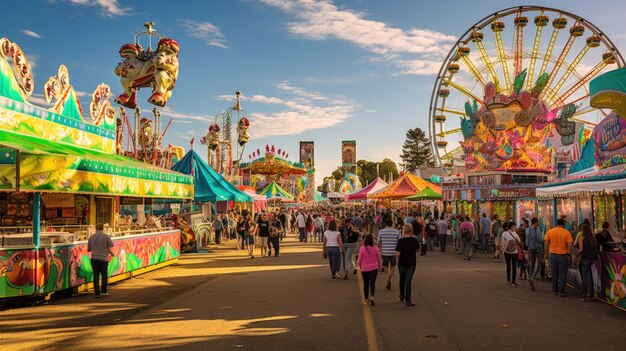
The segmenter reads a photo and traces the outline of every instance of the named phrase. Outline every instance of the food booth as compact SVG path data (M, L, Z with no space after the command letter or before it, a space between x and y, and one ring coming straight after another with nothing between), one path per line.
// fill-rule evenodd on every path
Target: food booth
M108 267L112 282L176 262L180 252L180 231L160 225L157 218L138 219L137 223L126 223L119 216L121 199L136 199L138 203L146 199L193 199L193 178L182 174L116 154L118 145L115 112L109 101L110 88L102 83L94 92L89 106L93 123L86 122L77 94L69 81L68 69L62 65L57 76L51 77L44 87L46 100L54 103L52 108L44 108L34 105L28 100L33 91L32 71L22 51L16 44L2 37L0 46L0 305L9 297L49 295L56 291L73 288L77 290L87 289L91 286L93 278L90 255L87 251L88 225L104 224L106 232L112 236L115 254Z

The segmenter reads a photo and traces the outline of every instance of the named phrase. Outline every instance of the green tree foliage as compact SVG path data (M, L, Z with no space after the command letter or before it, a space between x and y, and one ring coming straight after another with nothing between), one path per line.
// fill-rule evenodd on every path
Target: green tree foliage
M381 178L388 179L391 174L393 179L397 179L399 175L399 171L395 162L388 158L386 158L379 162L373 162L365 160L359 160L357 164L359 168L359 176L363 185L364 186L375 180L377 176L377 163L378 165L378 171Z
M406 132L406 139L402 147L402 153L400 156L404 163L407 171L412 171L422 165L434 166L434 160L431 149L430 140L422 129L418 128L410 129Z

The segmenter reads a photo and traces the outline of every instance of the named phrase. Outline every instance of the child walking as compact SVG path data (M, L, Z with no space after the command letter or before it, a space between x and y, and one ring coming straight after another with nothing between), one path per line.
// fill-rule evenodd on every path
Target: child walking
M381 262L380 253L378 247L374 246L372 234L367 234L364 239L364 244L360 249L358 257L357 264L361 272L363 278L364 294L364 303L369 303L370 307L375 305L375 287L377 275L381 268Z

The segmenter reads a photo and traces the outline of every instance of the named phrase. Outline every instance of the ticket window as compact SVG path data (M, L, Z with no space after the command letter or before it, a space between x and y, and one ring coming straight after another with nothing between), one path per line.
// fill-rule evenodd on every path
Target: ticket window
M112 225L114 220L113 213L113 204L114 198L104 197L96 197L95 201L96 209L96 224L108 224Z

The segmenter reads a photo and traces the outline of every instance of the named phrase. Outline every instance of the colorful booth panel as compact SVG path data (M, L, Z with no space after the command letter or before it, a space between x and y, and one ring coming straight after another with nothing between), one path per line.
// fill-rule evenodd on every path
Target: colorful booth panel
M45 294L60 290L78 286L93 281L93 273L86 242L74 245L58 246L36 250L31 248L13 249L0 249L0 298ZM178 230L159 233L152 233L140 236L113 238L115 255L110 262L108 272L110 277L134 271L138 269L165 262L180 257L180 234Z

